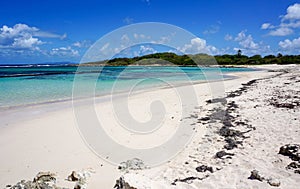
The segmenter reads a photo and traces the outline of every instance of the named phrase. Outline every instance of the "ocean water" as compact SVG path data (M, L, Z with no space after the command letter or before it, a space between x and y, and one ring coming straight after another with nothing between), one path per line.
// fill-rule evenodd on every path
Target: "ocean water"
M197 82L211 80L217 80L227 78L226 73L246 71L253 71L253 69L247 68L209 68L205 67L201 68L195 67L146 67L142 66L116 67L85 67L65 66L22 66L0 66L0 108L5 108L17 106L27 105L72 99L72 93L74 85L76 85L76 94L76 98L81 97L85 97L93 95L104 95L114 92L121 92L131 90L139 90L156 87L169 86L191 82ZM92 94L89 92L91 87L94 89Z

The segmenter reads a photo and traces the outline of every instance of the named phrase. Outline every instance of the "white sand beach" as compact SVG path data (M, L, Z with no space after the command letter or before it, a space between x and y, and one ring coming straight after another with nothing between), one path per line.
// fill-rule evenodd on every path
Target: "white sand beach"
M68 188L74 188L75 183L66 180L72 171L86 171L90 173L90 177L87 182L87 188L113 188L117 180L122 176L131 187L140 189L149 188L271 188L278 186L282 188L298 188L300 181L300 175L285 167L292 161L289 157L278 154L280 147L286 144L300 144L300 129L299 124L300 106L295 104L294 108L275 107L276 103L289 103L290 98L294 99L293 103L300 100L300 67L293 65L284 66L274 65L258 67L266 69L261 71L233 73L239 78L218 82L224 85L226 93L238 90L246 83L255 79L261 79L252 84L239 95L226 98L227 102L224 108L229 108L230 120L234 126L233 128L244 134L236 137L233 149L228 150L224 148L226 137L222 136L218 132L222 126L220 120L212 120L213 109L220 106L220 102L205 102L213 98L210 86L206 83L193 84L197 97L197 104L192 101L187 101L184 105L173 88L163 88L145 91L130 95L129 100L129 112L140 122L147 121L161 112L149 113L151 101L159 100L164 103L166 114L161 128L149 136L131 135L129 131L118 129L119 125L114 116L112 104L109 97L98 97L96 101L95 110L106 132L120 143L132 148L145 148L150 145L156 146L161 144L171 137L179 123L185 125L194 125L194 136L188 145L183 149L179 149L180 153L166 163L152 168L147 168L140 170L133 170L129 167L119 171L118 165L109 163L109 157L105 160L99 157L87 146L78 130L71 101L40 105L0 111L0 187L4 188L8 185L13 185L23 179L32 180L38 172L49 171L56 174L57 186ZM262 177L261 181L248 179L252 170L257 170ZM182 119L182 107L186 113L192 116L187 119ZM178 90L189 92L188 86L178 86ZM222 151L230 153L223 155L216 159L216 153ZM119 95L115 102L122 101L127 95ZM275 72L268 72L267 69L280 70ZM212 171L202 170L211 166ZM85 109L84 101L79 107ZM290 70L285 73L282 69ZM201 119L205 117L210 117L206 120Z

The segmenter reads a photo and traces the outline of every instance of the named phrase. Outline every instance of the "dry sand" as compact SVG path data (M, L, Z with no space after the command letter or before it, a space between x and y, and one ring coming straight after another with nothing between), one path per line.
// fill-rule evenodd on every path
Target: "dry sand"
M116 180L122 175L131 186L139 188L262 188L273 187L268 182L275 184L279 182L281 188L296 188L300 183L300 176L285 168L291 161L288 157L278 154L279 149L282 145L293 143L300 144L299 107L291 108L278 108L273 105L283 102L273 102L271 98L284 100L292 95L299 101L300 82L294 82L300 80L299 66L260 66L268 69L286 69L299 70L292 73L260 71L235 73L239 78L220 82L216 82L215 86L224 84L226 92L235 91L242 87L241 84L254 79L270 77L272 78L258 80L240 95L228 98L224 108L231 109L228 113L233 117L230 121L235 125L234 129L244 132L250 130L242 136L236 138L238 143L236 148L224 151L234 154L225 156L221 158L215 158L216 153L224 150L225 138L218 133L223 123L218 119L214 122L199 120L204 117L212 117L212 113L216 112L215 108L220 107L221 103L209 103L205 101L213 98L210 86L205 83L193 85L197 95L197 101L183 101L173 88L160 89L133 94L129 98L129 110L135 119L142 122L150 120L152 116L159 116L160 112L149 112L151 102L158 99L164 103L166 113L163 122L162 127L148 136L133 135L125 129L119 129L119 124L115 117L109 97L98 97L95 108L98 117L106 132L118 142L132 148L143 148L161 145L172 136L179 125L194 126L194 136L188 145L175 157L162 165L141 170L131 170L130 167L123 170L118 170L118 165L109 163L110 159L104 160L91 151L82 138L77 127L71 102L66 102L0 111L0 187L4 188L8 184L14 184L22 179L31 180L39 171L49 171L57 174L57 185L73 189L74 183L65 180L72 171L88 170L92 173L88 183L88 188L113 188ZM248 179L252 170L256 170L266 179L262 181ZM195 169L202 165L212 167L213 173L209 171L200 172ZM175 88L179 91L189 91L189 86L182 86ZM119 95L115 102L127 99L127 95ZM84 101L78 106L84 110L86 106ZM182 112L188 113L190 117L182 117ZM120 115L126 118L126 108ZM238 125L234 122L240 121L247 123ZM280 91L281 96L276 95L276 91ZM277 77L271 77L281 73ZM239 107L233 107L235 103Z

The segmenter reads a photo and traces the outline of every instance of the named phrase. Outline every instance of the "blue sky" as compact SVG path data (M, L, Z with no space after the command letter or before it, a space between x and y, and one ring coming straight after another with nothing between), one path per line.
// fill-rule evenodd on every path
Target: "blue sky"
M0 64L15 63L35 63L67 61L72 62L79 62L86 51L93 43L106 34L114 30L127 25L144 22L159 22L171 24L182 28L194 34L198 37L178 48L185 53L195 53L198 48L210 54L235 54L237 49L241 49L243 53L250 56L256 54L264 55L281 53L286 54L300 54L300 3L294 0L253 0L249 1L233 0L222 0L198 1L192 0L178 1L156 0L140 0L80 1L61 1L56 0L48 1L23 1L10 0L10 1L0 1ZM152 48L144 46L141 53L154 52Z

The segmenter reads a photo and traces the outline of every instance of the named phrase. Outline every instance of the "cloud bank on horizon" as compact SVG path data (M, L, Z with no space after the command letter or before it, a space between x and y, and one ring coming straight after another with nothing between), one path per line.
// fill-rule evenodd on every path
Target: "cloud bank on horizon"
M226 24L221 21L209 24L201 31L198 30L197 23L193 24L192 32L197 36L188 43L179 45L176 50L186 54L206 53L215 55L218 54L235 54L237 50L241 49L243 53L250 56L257 54L265 55L281 53L284 54L300 54L300 3L294 3L287 6L284 13L283 12L271 21L261 20L254 24L258 31L244 27L238 31L231 30L226 27ZM29 63L53 61L67 61L78 62L88 48L100 37L96 30L93 36L87 34L86 29L89 30L88 24L78 30L74 30L63 27L57 32L48 31L45 26L40 27L35 24L26 24L20 20L19 22L11 25L3 23L0 29L0 63ZM162 51L162 49L156 49L150 45L141 44L138 48L134 48L134 51L127 54L129 56L140 56L146 54ZM107 50L107 56L102 59L109 58L120 51L120 47L116 46L112 46L108 43L103 45L99 50L103 52ZM125 42L139 38L146 38L151 42L151 36L146 36L142 33L133 33L123 36L119 39L120 43ZM148 21L147 19L141 20L126 15L120 22L126 25L138 22ZM152 7L155 2L149 0L141 2L145 4L144 9L152 8L156 10ZM161 36L160 41L172 40L172 33L168 36ZM170 24L176 25L176 21ZM152 42L156 44L160 42L156 41ZM60 28L59 25L54 27ZM126 53L122 55L126 56Z

